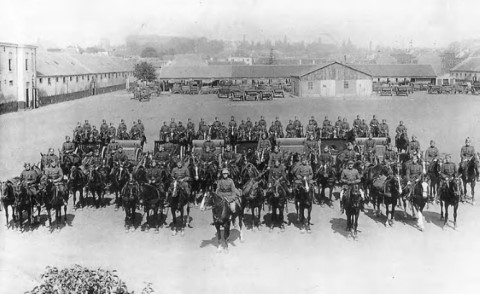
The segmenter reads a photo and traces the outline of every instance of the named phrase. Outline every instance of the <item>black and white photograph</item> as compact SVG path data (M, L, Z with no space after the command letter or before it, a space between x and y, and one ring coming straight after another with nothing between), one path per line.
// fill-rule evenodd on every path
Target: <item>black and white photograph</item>
M9 0L0 2L0 204L0 294L114 294L339 293L477 293L480 288L480 238L480 205L475 198L475 186L480 180L480 2L449 0L338 0L176 0L82 0Z

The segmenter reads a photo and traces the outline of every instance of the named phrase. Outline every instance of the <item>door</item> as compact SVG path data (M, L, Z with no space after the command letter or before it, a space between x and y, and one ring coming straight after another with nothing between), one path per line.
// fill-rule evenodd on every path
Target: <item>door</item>
M327 97L334 97L335 95L335 86L336 88L335 80L321 80L320 83L320 96Z
M29 86L29 82L26 82L25 102L26 108L29 108L30 106L30 97L29 93L30 91Z

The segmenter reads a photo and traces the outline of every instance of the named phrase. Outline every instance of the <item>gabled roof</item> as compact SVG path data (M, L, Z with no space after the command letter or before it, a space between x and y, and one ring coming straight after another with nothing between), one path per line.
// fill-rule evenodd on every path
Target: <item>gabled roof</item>
M325 68L334 64L338 64L345 67L352 69L352 70L360 72L369 76L373 76L372 75L366 72L345 64L336 61L326 64L322 65L310 66L310 69L305 69L307 70L302 71L295 75L295 74L291 76L298 77L302 77L309 74L317 71L321 69Z
M231 78L232 69L232 65L212 65L208 66L165 66L158 70L157 71L159 79L212 79L216 78L220 79L227 78Z
M37 52L37 76L63 76L88 74L107 73L133 71L134 67L132 62L119 58L109 56L82 54L69 54L61 53Z
M311 70L317 66L307 65L309 66L301 65L254 65L252 66L233 66L232 78L237 78L288 78L301 72Z
M452 71L471 72L480 72L480 57L469 57L450 70Z
M431 65L417 64L366 64L358 65L352 64L351 66L372 76L373 77L401 77L424 78L434 78L437 76Z

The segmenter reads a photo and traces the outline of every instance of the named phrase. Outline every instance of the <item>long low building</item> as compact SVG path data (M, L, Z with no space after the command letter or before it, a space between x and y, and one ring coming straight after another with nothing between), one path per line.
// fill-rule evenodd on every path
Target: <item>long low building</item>
M37 90L38 100L40 105L55 103L128 88L131 81L133 81L133 63L124 60L119 58L97 55L37 52Z
M374 64L362 65L352 64L351 66L363 72L365 72L371 75L374 82L398 83L405 82L416 82L436 84L436 80L437 76L432 66L427 64Z

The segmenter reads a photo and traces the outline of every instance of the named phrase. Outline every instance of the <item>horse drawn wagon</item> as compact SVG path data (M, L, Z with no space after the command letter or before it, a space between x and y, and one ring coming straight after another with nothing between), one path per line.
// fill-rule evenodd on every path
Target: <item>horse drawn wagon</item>
M409 95L410 87L406 85L399 85L401 86L397 86L395 89L396 96L402 96L400 95L407 96Z
M436 85L430 85L427 92L429 94L441 94L443 93L443 89L442 86Z
M261 100L273 100L274 95L274 91L272 87L271 86L261 85L258 88L258 95L257 97Z
M273 97L276 98L283 98L285 97L283 88L281 84L280 84L273 86Z
M200 155L203 150L203 147L205 140L193 140L192 143L192 154L199 155ZM215 148L214 153L218 155L219 154L223 154L223 149L225 145L224 140L211 140L212 143Z
M141 158L142 152L143 152L143 148L142 141L140 140L116 140L118 147L122 147L124 153L127 157L130 162L135 164L138 163Z
M303 137L301 138L277 138L276 141L276 145L280 147L281 152L295 154L295 153L299 154L303 154L304 152L304 145L306 140L307 139Z
M242 154L250 149L254 150L256 149L258 144L258 140L250 140L248 141L241 141L236 143L234 147L236 153Z
M105 156L106 149L107 149L105 145L104 145L99 141L95 141L97 142L74 142L76 145L79 154L82 155L89 154L87 153L98 151L102 158Z
M384 85L380 87L380 95L383 96L393 96L393 88L391 86L387 85Z
M244 90L239 86L234 86L230 87L230 99L233 101L243 101L244 99Z
M254 101L258 101L260 96L260 92L257 89L253 88L248 88L244 90L244 101L249 101L247 100Z
M183 158L185 154L185 146L171 142L174 146L173 152L171 154L180 157L178 158ZM155 154L160 151L160 146L164 146L167 142L162 140L158 140L154 141L154 149L153 154Z

